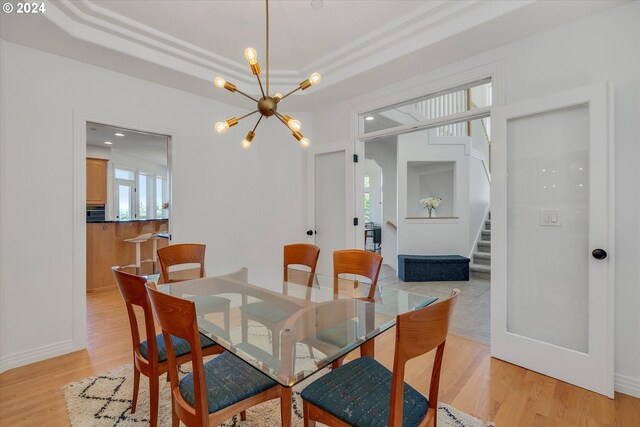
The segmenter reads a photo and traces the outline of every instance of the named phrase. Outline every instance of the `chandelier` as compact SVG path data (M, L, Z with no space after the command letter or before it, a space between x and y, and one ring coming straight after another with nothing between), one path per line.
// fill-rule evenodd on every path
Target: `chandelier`
M319 73L315 72L302 82L296 88L284 95L276 92L273 96L269 95L269 9L268 0L266 1L266 90L263 86L260 76L261 71L256 50L250 47L245 50L244 55L250 66L252 73L256 76L262 96L259 100L241 91L233 84L228 82L223 78L219 76L214 79L215 86L226 89L236 94L236 92L257 103L257 109L240 117L233 117L225 121L215 123L215 130L221 134L226 132L229 128L234 126L241 120L259 112L260 116L257 122L253 128L242 142L242 147L246 149L250 148L257 128L263 118L276 117L291 131L294 138L304 147L308 147L310 143L309 139L300 134L301 122L287 115L283 115L277 112L279 103L285 98L299 90L305 90L314 85L320 82L321 77Z

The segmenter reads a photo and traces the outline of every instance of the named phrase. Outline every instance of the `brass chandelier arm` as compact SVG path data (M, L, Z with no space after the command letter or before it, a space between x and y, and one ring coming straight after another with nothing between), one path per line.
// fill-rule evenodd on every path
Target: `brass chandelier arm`
M236 88L235 92L237 92L246 97L252 100L257 103L258 101L258 100L251 96L241 91Z
M268 0L266 0L266 90L267 96L269 93L269 5Z
M236 121L239 121L254 114L260 110L255 110L255 111L248 113L236 119Z
M279 102L283 100L285 98L292 94L301 89L301 88L299 85L298 87L286 94L281 98L277 101Z
M255 131L260 123L263 117L264 117L262 114L256 123L252 131L252 132L256 132Z
M257 82L258 80L259 85L263 98L265 98L266 97L262 84L259 74L256 74Z

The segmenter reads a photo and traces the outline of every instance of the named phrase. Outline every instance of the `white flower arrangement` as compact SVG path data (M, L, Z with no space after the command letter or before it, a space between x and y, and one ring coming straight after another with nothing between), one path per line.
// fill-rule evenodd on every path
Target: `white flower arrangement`
M430 218L431 217L432 217L435 210L439 206L442 201L442 199L438 197L427 197L429 198L421 199L420 202L421 206L422 205L424 209L427 209Z

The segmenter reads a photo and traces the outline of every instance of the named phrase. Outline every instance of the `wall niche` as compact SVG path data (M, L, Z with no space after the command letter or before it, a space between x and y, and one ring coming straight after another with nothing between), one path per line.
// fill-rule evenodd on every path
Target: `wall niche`
M422 207L420 200L430 197L437 197L442 199L440 204L436 210L437 217L444 218L449 218L456 217L455 208L455 174L456 162L452 161L409 161L407 164L407 218L429 217L428 210Z

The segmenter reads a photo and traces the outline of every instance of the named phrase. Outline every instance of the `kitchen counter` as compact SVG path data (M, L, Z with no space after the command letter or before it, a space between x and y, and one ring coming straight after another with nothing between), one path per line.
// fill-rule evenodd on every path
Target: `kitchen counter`
M122 223L143 222L168 221L168 218L154 218L150 219L143 219L121 220L99 220L87 221L87 224L106 223Z
M112 266L123 266L135 264L135 244L124 241L126 240L147 233L157 234L162 226L164 232L168 227L168 219L150 219L144 220L107 221L86 223L87 239L87 284L87 292L110 289L115 287L115 281L111 270ZM141 244L141 257L142 261L152 259L153 251L153 239ZM150 274L153 269L153 262L142 262L141 274ZM158 248L168 246L168 239L161 238L156 240Z

